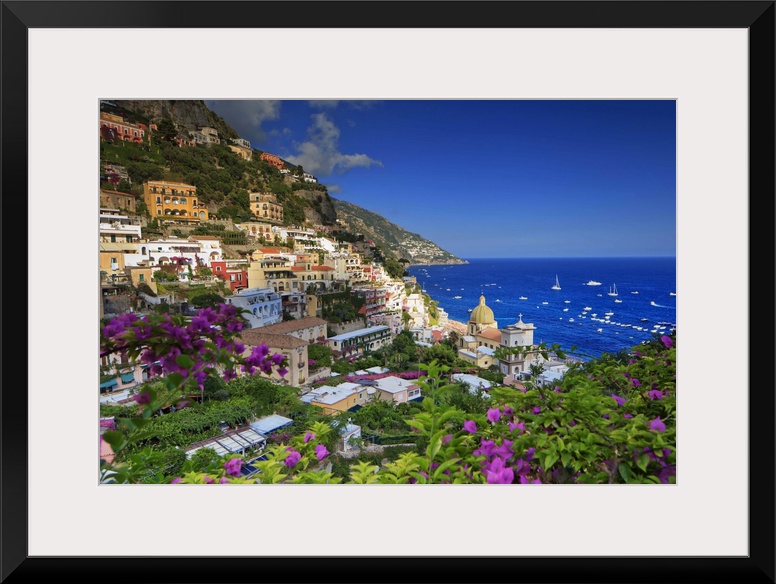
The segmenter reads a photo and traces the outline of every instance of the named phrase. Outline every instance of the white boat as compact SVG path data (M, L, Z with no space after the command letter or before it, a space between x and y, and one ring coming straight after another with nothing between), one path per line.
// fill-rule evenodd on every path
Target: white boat
M658 306L657 303L656 304L653 300L652 302L651 300L650 305L654 306Z
M670 292L669 295L672 296L676 296L676 293L674 292Z
M637 291L632 291L631 294L639 294L639 292Z
M454 296L455 299L461 299L462 297L458 295Z
M556 273L556 280L555 285L551 287L551 289L556 290L561 290L561 286L560 288L558 277Z
M563 311L565 312L569 310L569 308L564 308Z
M586 285L591 286L597 286L601 285L601 282L593 281L595 280L591 280L587 282Z
M520 296L519 299L520 300L527 300L528 298L524 296Z
M548 303L549 302L545 301L541 303L544 305L547 305Z
M611 312L606 312L605 315L606 316L608 317L614 315L614 312L613 312L609 311Z
M574 322L574 318L569 318L569 322Z
M618 296L618 293L616 288L616 284L613 284L608 293L608 296L610 296L614 297Z
M590 307L584 307L583 310L585 311L589 311L593 309Z
M614 302L616 303L620 303L623 301L619 299L615 299Z
M569 300L564 300L564 303L568 304L572 301Z
M600 332L598 333L602 332L602 330L604 329L600 328L595 329L598 331L596 332Z

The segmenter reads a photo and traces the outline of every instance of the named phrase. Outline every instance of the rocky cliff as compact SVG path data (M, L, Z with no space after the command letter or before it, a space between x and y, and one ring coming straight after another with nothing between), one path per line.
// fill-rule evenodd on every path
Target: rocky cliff
M118 107L145 116L150 123L157 123L166 118L172 120L178 129L193 131L200 127L207 126L216 128L221 138L238 138L236 131L214 112L207 107L203 100L112 100Z

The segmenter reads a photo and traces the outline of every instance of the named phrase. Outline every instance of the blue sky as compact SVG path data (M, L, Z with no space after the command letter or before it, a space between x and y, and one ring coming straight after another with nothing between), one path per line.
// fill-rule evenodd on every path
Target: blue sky
M331 196L376 212L411 232L417 233L459 257L607 257L676 256L676 109L674 100L385 100L371 101L293 100L289 101L209 100L205 102L255 148L276 154L311 173L327 186Z

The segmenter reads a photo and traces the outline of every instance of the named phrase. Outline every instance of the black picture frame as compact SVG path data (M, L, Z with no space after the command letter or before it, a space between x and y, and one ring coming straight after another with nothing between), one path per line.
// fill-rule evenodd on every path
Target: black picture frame
M750 372L756 360L770 364L773 354L773 297L759 298L763 290L773 292L774 271L774 1L494 1L412 2L412 11L396 7L407 2L198 1L27 1L2 1L2 202L5 231L18 239L19 225L26 224L29 162L27 158L27 32L29 28L194 27L201 28L266 27L286 27L291 17L295 28L345 27L350 28L503 28L505 16L519 28L741 28L749 30L750 267L756 268L758 286L749 290L750 301L757 304L758 323L750 323ZM3 338L8 349L0 398L2 463L0 576L3 582L50 582L71 577L81 584L92 582L315 582L595 582L670 582L745 583L774 582L774 395L772 379L751 378L749 408L749 476L740 475L732 480L749 480L749 554L745 557L432 557L320 557L302 555L297 557L28 557L27 489L28 453L26 442L29 412L16 350L42 331L29 331L20 306L30 309L24 295L4 289L13 310L6 317ZM6 265L27 266L27 252L23 244L7 248ZM624 519L621 534L613 530L612 537L627 536L629 519ZM731 480L709 468L709 480Z

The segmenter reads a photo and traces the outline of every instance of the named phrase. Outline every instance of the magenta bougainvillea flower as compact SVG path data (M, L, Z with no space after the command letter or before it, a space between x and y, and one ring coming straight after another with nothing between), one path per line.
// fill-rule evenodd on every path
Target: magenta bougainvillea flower
M492 423L496 423L500 418L501 417L501 413L499 408L490 408L489 410L488 408L487 416L488 420Z
M229 479L225 476L224 476L219 480L219 484L228 484L230 483Z
M315 447L315 452L316 456L319 461L323 460L325 457L329 455L329 453L325 445L321 444L320 444Z
M227 474L238 477L240 476L240 471L243 461L239 458L232 458L224 463L224 467L227 473Z
M499 457L506 461L515 456L515 454L512 448L513 441L506 439L504 439L501 445L500 445L494 449L494 454Z
M514 432L516 430L520 430L519 434L523 433L525 429L525 425L523 421L516 422L518 423L509 422L508 427L509 425L510 432Z
M307 432L304 437L303 441L306 443L313 439L315 439L316 435L314 433L308 432Z
M141 405L148 404L151 402L151 397L149 392L142 392L144 393L134 394L133 398L135 402Z
M660 337L662 338L660 339L663 343L665 347L669 349L673 347L673 342L672 340L669 336L665 335Z
M446 444L450 443L453 437L452 434L448 434L442 437L442 444L446 445Z
M170 484L175 484L182 483L182 478L180 477L176 477L172 479Z
M667 429L664 423L660 418L659 416L653 420L650 424L650 429L659 432L663 432Z
M285 464L290 468L294 467L301 459L301 454L295 450L289 448L289 453L285 460Z
M659 390L649 390L648 394L651 400L661 400L664 396L663 392Z
M481 439L481 446L477 449L471 453L475 456L479 456L483 455L489 458L494 455L495 441L489 440Z
M463 429L472 434L475 434L477 431L477 427L475 422L471 420L466 420L463 425Z
M626 399L612 393L611 397L617 402L618 406L622 406L627 400Z
M488 484L511 484L514 479L514 472L512 468L506 466L503 460L497 457L493 461L489 469L485 471Z
M631 381L633 386L637 387L642 385L640 380L635 378L631 379Z
M504 416L508 418L512 417L514 414L514 410L513 408L509 406L505 406L503 412Z

